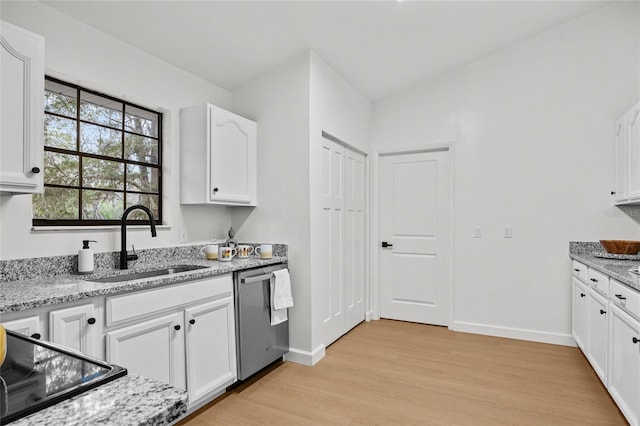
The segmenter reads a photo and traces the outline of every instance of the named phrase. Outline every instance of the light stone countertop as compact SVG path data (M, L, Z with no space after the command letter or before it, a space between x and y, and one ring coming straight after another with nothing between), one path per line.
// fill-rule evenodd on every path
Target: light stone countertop
M253 256L247 259L235 259L229 262L222 262L215 260L206 260L201 257L197 258L171 259L163 262L138 266L134 269L105 271L89 275L65 274L4 282L0 282L0 313L13 312L79 300L104 295L110 295L171 285L191 280L211 277L236 271L285 262L289 259L285 256L275 256L270 259L263 259ZM122 275L136 271L142 271L172 267L178 265L199 265L207 268L175 274L113 283L95 282L88 280L91 278L99 278L107 276Z
M187 409L187 392L170 386L151 379L133 375L127 375L30 415L12 422L11 426L31 426L54 425L77 426L102 425L125 426L168 425L186 413Z
M570 258L584 264L589 267L599 271L613 279L634 289L640 292L640 277L628 272L630 268L640 266L640 261L619 259L601 258L594 255L603 252L603 250L599 243L571 243L570 245Z

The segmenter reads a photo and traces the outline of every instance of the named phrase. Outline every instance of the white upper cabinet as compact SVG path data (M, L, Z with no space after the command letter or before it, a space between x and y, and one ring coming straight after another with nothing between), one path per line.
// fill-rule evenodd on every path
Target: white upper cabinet
M43 151L44 67L44 38L0 20L0 43L1 47L0 70L0 152L0 193L41 193L43 189Z
M255 206L257 199L257 124L250 120L210 104L181 109L180 119L181 149L181 204L218 204L242 206Z
M617 120L614 127L614 189L612 192L615 204L636 204L640 203L640 103L638 103Z

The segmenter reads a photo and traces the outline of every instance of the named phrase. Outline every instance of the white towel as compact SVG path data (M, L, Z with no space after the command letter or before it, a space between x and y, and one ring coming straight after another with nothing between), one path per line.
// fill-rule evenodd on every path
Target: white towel
M281 323L288 320L287 308L293 306L293 301L291 293L291 288L290 277L287 269L283 269L274 271L270 280L271 304L271 326Z

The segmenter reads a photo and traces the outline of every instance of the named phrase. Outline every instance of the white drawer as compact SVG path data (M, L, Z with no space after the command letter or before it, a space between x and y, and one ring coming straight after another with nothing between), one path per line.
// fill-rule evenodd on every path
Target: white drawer
M640 293L633 289L612 279L611 278L609 296L610 300L631 314L640 319Z
M587 283L588 275L587 270L587 266L579 262L574 260L572 263L572 271L573 275L584 283Z
M609 277L593 269L588 268L588 284L602 293L602 294L607 295L609 294Z
M231 274L215 277L154 289L135 292L117 296L107 297L106 302L106 326L108 327L134 319L146 317L152 314L179 307L217 296L228 296L233 294L233 283Z

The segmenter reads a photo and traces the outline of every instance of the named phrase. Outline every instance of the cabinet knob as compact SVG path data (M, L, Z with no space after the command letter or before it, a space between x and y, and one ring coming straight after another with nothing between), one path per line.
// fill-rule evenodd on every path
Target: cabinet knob
M594 278L590 278L590 281L595 282L596 282L597 284L598 280Z
M606 311L601 309L600 312L601 316L602 315L606 314Z
M616 193L616 191L611 191L611 195L615 195Z
M39 333L33 333L30 337L34 339L39 340L41 338L41 334Z
M196 319L190 319L189 322L189 324L194 325L196 321L194 320Z
M636 344L640 341L638 338L634 337L633 336L632 341L635 345Z
M177 332L178 331L181 329L181 326L179 325L175 325L174 328Z
M384 241L381 242L381 247L384 248L394 247L393 246L393 244L389 244L388 242Z
M31 172L35 174L36 174L40 173L40 169L41 168L33 166L35 167L32 167Z
M90 325L92 325L96 323L96 319L92 317L88 319L87 322Z
M218 192L219 190L218 186L217 188L216 186L214 189L213 187L213 192L214 194Z
M580 293L580 297L582 297L582 298L586 296L584 293Z

